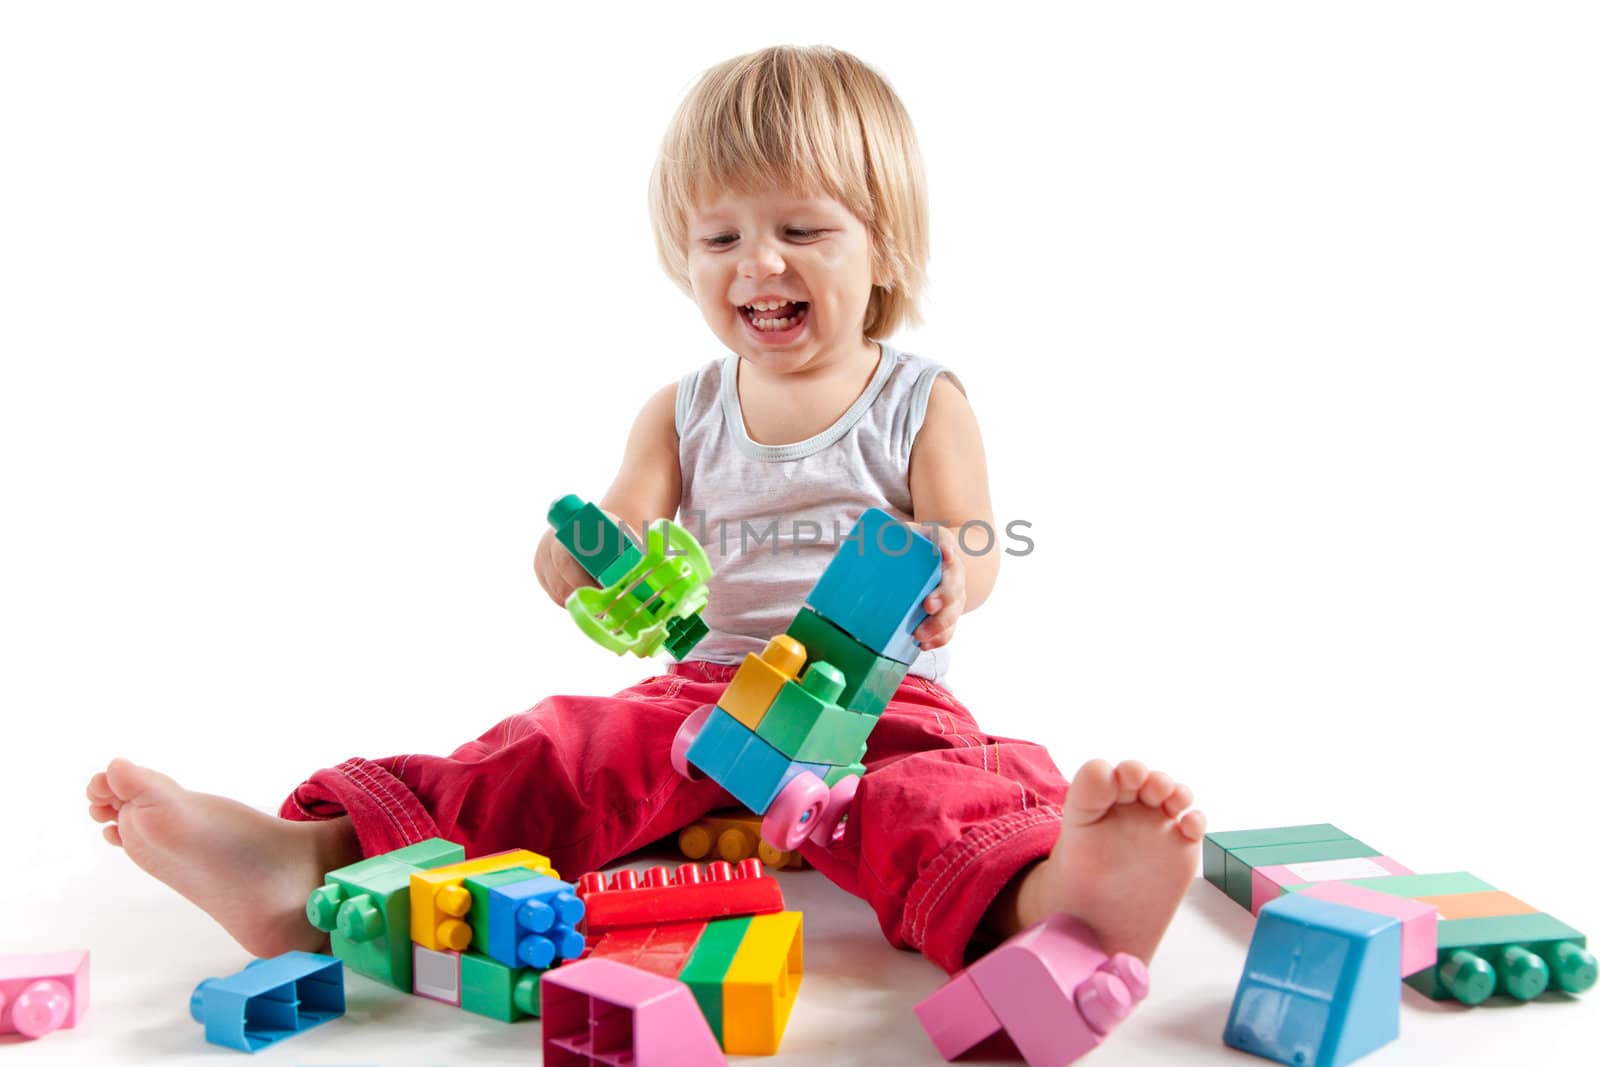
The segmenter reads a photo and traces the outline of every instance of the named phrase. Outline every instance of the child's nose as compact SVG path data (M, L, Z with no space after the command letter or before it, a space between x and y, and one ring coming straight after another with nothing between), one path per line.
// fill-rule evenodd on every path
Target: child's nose
M742 276L754 278L783 273L786 264L776 242L766 239L759 239L746 243L745 254L738 265Z

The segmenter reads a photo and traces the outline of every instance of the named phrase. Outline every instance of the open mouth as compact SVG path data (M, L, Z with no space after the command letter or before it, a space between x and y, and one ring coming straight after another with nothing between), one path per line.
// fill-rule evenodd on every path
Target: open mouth
M740 313L754 330L761 333L783 333L796 327L805 319L809 306L806 301L788 302L780 307L762 310L756 310L748 306L740 307Z

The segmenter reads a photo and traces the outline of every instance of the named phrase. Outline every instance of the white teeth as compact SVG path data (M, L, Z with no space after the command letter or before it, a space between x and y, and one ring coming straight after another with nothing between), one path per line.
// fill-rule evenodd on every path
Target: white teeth
M777 319L753 319L752 323L758 329L766 331L779 331L790 328L799 321L799 316Z
M745 305L749 309L757 311L771 311L788 305L790 301L778 301L774 302L761 302Z

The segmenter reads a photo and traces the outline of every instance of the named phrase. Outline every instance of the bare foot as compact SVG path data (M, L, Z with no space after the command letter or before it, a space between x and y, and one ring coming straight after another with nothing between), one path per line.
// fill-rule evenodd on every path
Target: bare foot
M1096 932L1105 953L1127 952L1149 962L1194 875L1205 828L1204 815L1187 810L1193 799L1192 792L1163 772L1152 772L1136 761L1124 761L1114 769L1105 760L1086 763L1071 782L1063 812L1063 827L1048 859L1034 867L1023 879L1015 902L1021 929L1052 913L1063 912L1083 920Z
M187 791L169 777L119 758L91 778L87 788L90 817L107 825L102 833L110 843L121 846L136 864L214 917L248 952L265 958L295 949L318 950L326 946L326 935L309 924L305 911L308 894L322 883L326 872L359 860L361 854L348 818L300 823L282 820L224 797Z

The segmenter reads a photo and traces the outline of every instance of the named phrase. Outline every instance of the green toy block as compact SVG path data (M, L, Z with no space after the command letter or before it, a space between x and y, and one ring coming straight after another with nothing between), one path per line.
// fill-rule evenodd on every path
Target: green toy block
M808 662L827 662L844 676L845 684L836 702L846 709L875 716L879 715L898 689L909 670L908 665L879 655L810 609L803 606L785 631L805 646Z
M688 985L718 1044L723 1044L723 982L751 922L751 916L732 919L715 920L707 924L686 964L678 975L678 980Z
M791 760L834 765L853 763L862 757L868 736L877 722L876 716L844 710L833 701L844 686L843 676L827 662L812 661L798 684L785 682L756 727L756 733Z
M688 654L709 631L707 626L698 614L671 620L668 625L667 637L662 645L675 660L682 661Z
M840 780L851 775L860 776L865 773L865 768L860 762L833 767L823 779L824 785L831 787Z
M545 971L533 968L510 968L487 956L476 952L466 952L460 956L460 984L462 1009L507 1023L540 1015L540 980Z
M430 869L464 861L466 855L462 845L440 838L431 838L426 840L388 852L372 858L389 860L410 865L420 869ZM353 868L345 868L346 873Z
M472 945L481 946L489 944L489 893L494 887L523 881L540 876L530 868L518 867L465 877L461 883L471 896L471 903L466 920L472 931Z
M1368 878L1342 880L1346 884L1411 899L1426 897L1496 891L1494 887L1466 871L1440 874L1383 876ZM1285 887L1292 893L1310 888L1310 884Z
M1526 1000L1551 987L1570 994L1581 993L1595 985L1596 972L1595 958L1586 951L1586 938L1579 931L1541 912L1515 915L1440 921L1437 930L1439 952L1437 964L1406 979L1407 984L1435 1000L1455 999L1469 1005L1478 1004L1495 992Z
M1251 872L1257 867L1326 860L1349 859L1381 855L1378 851L1352 838L1345 838L1290 844L1272 844L1232 849L1225 854L1225 890L1230 898L1249 910L1252 904L1252 885Z
M590 575L603 584L611 584L640 559L640 550L616 523L597 507L574 494L569 494L553 502L546 516L558 540ZM629 556L631 551L631 559L607 582L600 576L617 562Z
M1350 836L1329 823L1297 826L1211 833L1204 837L1202 869L1205 879L1219 889L1226 891L1226 854L1241 848L1296 844L1318 841L1346 840Z

